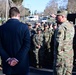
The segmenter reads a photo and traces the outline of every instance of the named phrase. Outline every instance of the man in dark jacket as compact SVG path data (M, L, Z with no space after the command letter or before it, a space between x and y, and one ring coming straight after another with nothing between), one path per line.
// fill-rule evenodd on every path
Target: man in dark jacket
M30 36L29 31L27 25L20 22L19 23L20 14L19 10L15 7L12 7L9 11L9 15L10 19L4 24L0 27L0 53L2 60L3 73L7 75L28 75L29 69L29 61L28 57L29 59L28 55L30 44Z

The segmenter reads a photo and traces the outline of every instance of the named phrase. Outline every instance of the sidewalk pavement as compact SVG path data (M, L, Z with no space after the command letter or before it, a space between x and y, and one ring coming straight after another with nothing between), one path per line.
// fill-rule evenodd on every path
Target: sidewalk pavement
M31 67L30 66L30 71L29 75L53 75L53 70L49 69L39 69ZM0 75L3 75L5 74L2 74L2 71L0 69ZM73 75L76 75L76 72L74 70Z

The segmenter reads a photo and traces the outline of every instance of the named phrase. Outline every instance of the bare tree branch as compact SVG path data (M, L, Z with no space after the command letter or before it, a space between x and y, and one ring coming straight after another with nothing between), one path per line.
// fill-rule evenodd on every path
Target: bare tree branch
M56 14L58 9L58 3L57 5L56 0L51 0L53 1L50 0L46 7L44 11L44 14L48 15L52 14Z
M75 13L76 13L76 0L68 0L68 4L67 8L68 12Z

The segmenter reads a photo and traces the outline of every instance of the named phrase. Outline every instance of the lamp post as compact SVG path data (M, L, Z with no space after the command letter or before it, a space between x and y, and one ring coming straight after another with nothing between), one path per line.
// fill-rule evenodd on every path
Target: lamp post
M8 18L8 0L6 0L6 22Z

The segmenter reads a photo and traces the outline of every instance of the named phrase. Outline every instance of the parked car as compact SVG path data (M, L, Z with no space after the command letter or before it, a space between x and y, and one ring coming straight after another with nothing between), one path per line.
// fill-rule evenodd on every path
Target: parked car
M25 19L32 21L37 21L38 20L38 16L36 15L31 15L33 16L29 16Z
M40 22L48 22L48 17L42 17L41 19L40 17Z

